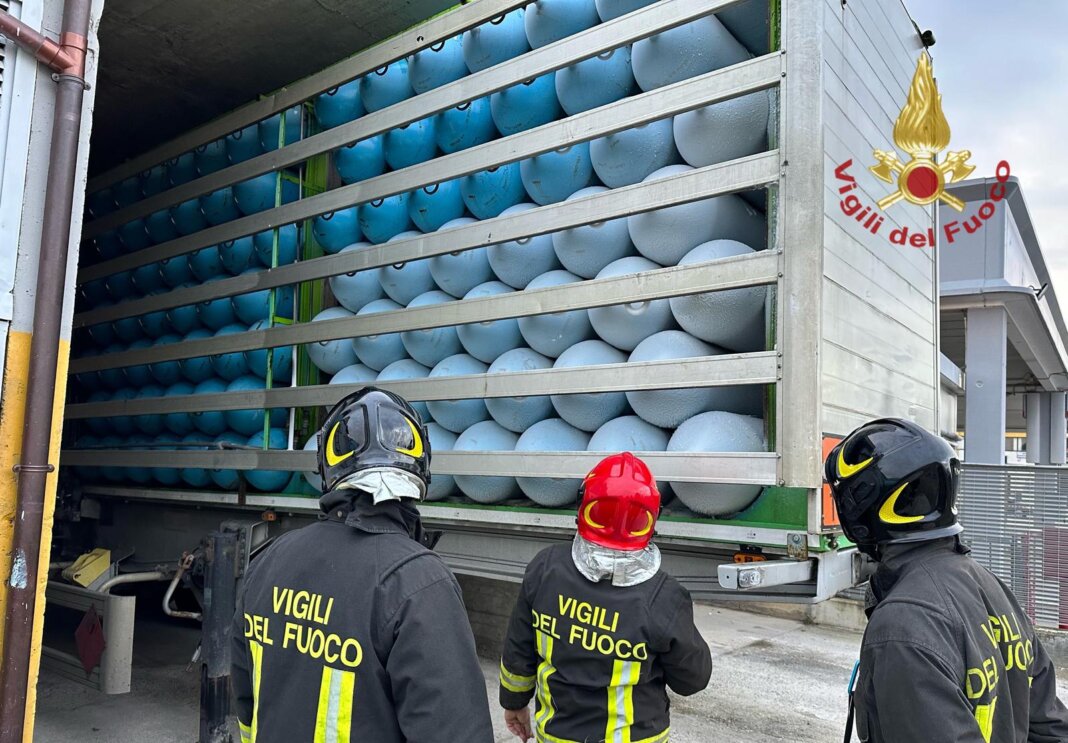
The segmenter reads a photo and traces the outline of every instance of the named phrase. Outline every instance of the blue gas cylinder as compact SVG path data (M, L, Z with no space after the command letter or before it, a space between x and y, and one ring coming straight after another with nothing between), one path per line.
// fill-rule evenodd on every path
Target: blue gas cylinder
M205 282L217 279L226 274L224 266L217 246L208 246L194 251L188 254L188 265L194 277L201 282Z
M179 360L155 361L149 365L151 375L160 385L168 387L180 381L182 376ZM183 337L173 334L164 334L153 341L153 346L161 346L181 342Z
M425 378L429 375L430 369L412 359L404 358L390 364L381 370L377 378L378 383L411 379L420 379ZM424 423L429 422L431 418L426 403L419 401L415 402L408 400L413 408L417 412Z
M749 352L766 349L764 311L767 295L767 287L757 286L672 298L668 301L673 315L683 329L702 340L736 352ZM714 240L695 247L680 260L679 265L689 265L739 255L745 255L755 252L748 246L733 240Z
M85 300L86 306L94 309L111 303L110 294L108 291L105 279L94 279L82 285L79 289Z
M168 309L166 313L168 321L174 331L180 334L185 334L200 327L200 321L196 309L196 305L184 305ZM184 284L179 288L186 288L196 284Z
M152 479L152 473L150 468L146 467L127 467L122 469L125 479L140 484L148 484ZM123 448L127 450L144 450L149 448L154 438L144 434L135 434L125 439Z
M763 216L738 195L728 194L721 196L635 215L628 217L628 229L636 249L647 258L664 266L675 266L683 256L699 244L717 239L732 239L754 247L764 245L766 228ZM689 165L672 165L652 173L644 181L650 181L692 171Z
M206 228L209 224L200 207L199 199L193 198L170 208L170 214L174 225L179 234L184 235L192 234Z
M536 203L545 205L562 201L576 192L592 184L595 180L587 142L548 152L520 162L521 177L525 190Z
M437 145L442 152L448 154L491 141L499 135L492 117L489 98L484 97L457 106L439 113L435 129Z
M149 413L134 416L134 423L138 430L149 435L156 435L161 433L164 427L163 422L163 414ZM156 384L149 384L141 386L137 394L135 399L141 400L153 398L159 398L164 396L164 390Z
M548 234L495 244L487 248L487 257L494 274L504 283L517 289L523 289L536 277L559 268L560 264L554 251L552 237ZM508 208L502 212L502 217L523 212L536 208L535 204L521 203Z
M283 346L273 348L271 363L273 386L276 387L288 385L290 379L292 367L292 346ZM249 371L258 376L266 379L267 371L268 353L267 349L246 350L245 355ZM249 330L253 331L266 329L270 327L268 320L260 320L250 325Z
M511 431L521 433L537 422L554 415L551 399L547 396L526 396L509 398L486 398L487 410L496 422ZM552 360L528 348L516 348L501 355L489 366L488 374L529 371L552 368Z
M88 195L86 199L88 208L90 215L97 219L110 213L114 212L117 208L113 190L110 188L103 188Z
M148 198L169 189L169 184L166 163L152 167L141 174L141 189L144 197Z
M148 263L131 270L131 281L139 294L146 295L156 293L164 288L164 283L160 272L161 266L157 263Z
M548 451L584 451L590 439L590 434L578 429L559 418L552 418L535 423L519 437L514 450L531 452ZM582 480L574 478L520 477L516 480L526 496L539 505L550 508L561 508L573 504L577 499Z
M168 181L172 187L188 183L196 178L195 160L193 152L187 152L171 160L166 164Z
M559 416L575 427L592 433L609 420L624 414L627 409L627 399L624 393L611 392L564 395L555 395L551 397L553 405ZM600 340L588 340L576 344L562 353L554 364L554 368L561 368L619 363L624 363L628 359L624 353Z
M401 333L402 341L410 357L427 367L433 367L444 359L459 353L462 349L455 327L446 326L417 330L409 330ZM447 303L456 300L450 295L438 290L430 290L412 299L407 306L410 309Z
M133 434L135 429L133 416L123 415L118 416L114 416L108 419L110 427L116 434L123 436L128 436ZM127 387L116 391L112 396L112 401L131 400L137 397L139 391L131 387Z
M328 279L331 292L340 304L351 312L357 312L368 303L383 297L384 293L378 280L377 271L372 269L345 273L333 276ZM362 250L372 247L370 243L358 242L344 248L339 252L344 253Z
M383 266L378 269L378 278L386 295L398 303L406 306L419 295L437 288L430 273L428 261L424 259ZM391 238L390 242L403 240L421 236L422 233L414 232L403 232Z
M760 91L751 94L734 98L706 107L675 116L673 127L676 144L684 160L693 167L702 167L762 152L766 147L769 110L769 91Z
M109 230L98 235L92 239L91 246L96 255L101 261L108 260L117 257L123 253L123 247L117 232L113 230Z
M562 114L555 88L555 73L548 73L537 78L514 85L490 96L490 104L492 117L497 129L504 137L537 127L555 120Z
M140 219L136 219L122 225L118 229L118 236L125 252L134 252L142 249L148 247L151 241L144 220Z
M190 267L187 255L179 255L168 258L160 259L159 264L161 277L165 285L170 288L176 288L188 282L192 281L194 277Z
M743 61L749 58L749 53L723 26L715 16L710 14L693 21L638 41L632 46L632 66L635 79L643 91L648 91Z
M141 180L139 176L131 176L117 183L113 188L114 198L119 208L124 208L132 205L141 200L143 196Z
M295 224L287 224L277 229L278 239L278 247L277 266L293 264L297 259L300 242L300 228ZM275 229L260 232L253 236L253 244L259 263L266 267L271 267L274 253Z
M193 488L200 489L211 487L212 481L209 471L203 468L181 468L180 477L185 484ZM207 450L209 446L192 446L188 444L202 443L206 441L206 437L198 432L191 432L181 438L182 450Z
M411 226L408 211L409 193L402 193L362 204L358 208L358 219L360 228L367 240L375 244L380 244L386 242L395 236L408 230Z
M225 420L230 429L247 436L263 429L265 413L264 409L249 409L247 410L229 410L224 413ZM262 390L266 388L265 380L252 375L247 375L236 378L226 386L226 392L236 392ZM284 426L288 418L288 410L281 408L274 408L269 411L270 426Z
M214 373L211 362L211 357L205 356L182 359L178 362L184 378L193 384L197 384L213 377ZM213 337L212 331L202 328L195 328L184 335L184 341L202 340Z
M364 115L365 111L359 93L360 80L357 79L331 89L316 97L314 107L316 118L323 129L329 129L357 119Z
M567 349L594 336L586 309L518 318L518 322L521 333L528 346L541 353L552 358L557 358ZM527 285L527 289L536 289L562 285L581 281L578 277L564 270L554 270L538 276Z
M227 154L225 139L219 139L197 147L194 151L194 166L198 176L204 176L229 166L230 162Z
M265 153L279 148L279 139L283 134L280 130L282 123L282 114L277 114L259 122L258 127L260 146ZM300 140L302 133L301 128L302 108L298 105L285 110L284 146Z
M606 22L615 18L651 4L657 0L595 0L595 5L599 16L602 22Z
M261 212L275 207L279 177L277 173L269 172L238 183L232 186L234 200L238 209L243 215L249 215ZM299 196L299 187L297 183L284 176L280 178L281 183L280 204L287 204L297 200Z
M417 228L424 232L432 232L461 218L465 210L459 179L444 182L444 183L428 185L410 192L408 209L410 218Z
M481 398L454 400L433 400L426 403L431 416L435 422L448 430L458 434L476 423L490 418L485 403ZM458 353L442 360L430 371L429 378L481 374L485 374L488 368L486 364L466 354Z
M230 297L221 297L216 299L203 301L196 305L197 313L200 324L216 331L235 322L236 318Z
M258 321L268 319L270 315L271 288L233 296L232 301L236 317L243 322L250 325ZM274 309L275 317L291 318L293 314L294 294L292 286L287 285L275 288ZM263 269L255 268L249 268L245 273L256 273Z
M212 366L216 374L224 380L232 381L248 373L248 365L244 351L235 351L213 355L211 359ZM214 337L243 333L249 330L247 326L237 323L225 325L216 332Z
M209 471L209 475L216 486L224 490L233 490L237 488L240 482L240 475L237 470L229 469L213 469ZM215 439L216 447L223 448L228 444L243 448L247 446L248 438L236 433L227 431L219 433Z
M233 192L230 187L226 187L199 197L201 209L207 221L212 225L218 225L239 218L241 214L233 197Z
M386 168L385 153L383 145L383 135L379 134L340 148L333 153L334 164L343 183L349 184L368 179L383 174Z
M463 38L463 58L471 74L490 67L520 55L530 50L524 26L524 9L519 8L482 24L466 32Z
M145 227L152 242L158 244L177 238L179 234L173 222L169 209L162 209L152 213L145 218Z
M85 419L85 423L95 436L103 436L108 434L111 430L110 419L99 417ZM87 403L108 402L112 399L111 393L105 390L98 390L89 395L86 401ZM79 448L88 448L88 441L91 437L85 436L78 439Z
M235 164L256 157L264 152L259 140L258 124L252 124L228 135L225 140L226 151L231 162Z
M102 385L111 390L120 390L127 387L128 383L124 369L120 368L111 368L98 371L98 376ZM120 353L126 349L125 345L118 343L112 343L104 349L104 354Z
M659 332L675 328L676 324L667 299L650 300L588 309L589 317L595 331L600 338L619 349L630 352L643 340ZM659 265L640 256L630 256L613 262L596 275L597 279L640 273L658 269Z
M256 489L266 492L279 492L285 487L292 477L292 473L284 470L250 470L245 473L246 480ZM267 447L264 447L265 438L262 429L248 439L248 445L255 448L264 448L284 450L288 449L288 435L285 429L273 427L266 438Z
M767 447L763 432L763 421L758 418L719 411L710 411L695 416L682 423L671 437L667 450L673 452L765 452ZM707 516L725 516L739 512L751 504L761 494L761 485L682 482L673 481L671 485L679 499L689 508L699 514Z
M316 240L325 252L331 254L337 253L347 246L359 242L362 238L358 218L358 209L356 206L318 216L313 219L312 231Z
M665 451L670 437L666 431L647 422L635 415L627 415L608 421L595 432L588 443L587 451L608 453L628 452L652 452Z
M589 28L600 22L594 0L538 0L527 7L527 12L524 20L527 38L532 48L539 48Z
M407 60L402 58L386 66L367 73L360 81L360 97L367 112L374 112L392 105L411 97L413 93L408 76L408 65Z
M221 263L225 270L232 275L237 275L243 273L251 267L259 267L259 262L256 256L253 237L246 236L237 239L223 242L217 246Z
M382 334L361 336L352 338L351 345L360 362L375 370L380 371L395 362L408 357L399 333ZM388 298L382 298L370 302L360 309L356 314L362 316L376 313L405 309L401 305Z
M492 420L486 420L475 424L460 434L452 448L456 451L513 451L519 437L514 433L507 430ZM519 496L520 491L514 477L502 476L489 477L465 475L453 476L457 485L467 497L477 502L486 504L497 503Z
M317 492L322 492L322 480L317 469L313 470L303 471L302 475L310 487ZM316 432L304 443L303 450L317 452L318 450L318 435Z
M458 36L436 43L407 57L409 84L417 95L462 78L468 74L463 52L463 36Z
M517 319L511 318L462 325L457 328L457 334L460 342L469 355L486 363L493 363L501 354L524 345ZM489 281L475 287L463 297L467 300L512 293L514 289L499 281Z
M608 187L616 188L640 182L652 173L662 168L682 162L675 144L671 119L669 118L622 131L594 140L590 144L590 152L593 168L598 178Z
M172 433L182 436L188 435L194 431L192 414L188 412L174 412L163 415L164 426ZM193 385L187 382L179 381L167 387L164 391L164 396L171 397L192 395L194 390Z
M125 468L117 467L98 467L100 477L110 482L116 483L124 481L126 475ZM121 436L130 435L128 433L117 436L106 436L100 439L98 443L98 448L109 449L122 448L125 442Z
M351 342L347 337L333 340L319 341L306 344L305 348L313 364L319 369L327 374L332 375L357 361ZM320 311L311 321L316 322L352 317L353 313L342 307L333 307Z
M383 144L386 161L393 170L399 170L434 158L437 152L435 127L436 117L430 117L390 130L384 134Z
M630 46L608 51L557 71L555 82L557 97L565 113L572 115L620 100L638 92L631 69Z
M493 278L485 248L477 248L455 253L441 254L428 259L430 273L437 286L454 297L460 299L475 287ZM472 224L478 221L468 217L461 217L445 223L440 229L444 231L468 224Z
M333 385L352 384L372 384L377 378L379 372L361 363L357 363L346 367L338 372L330 379L329 384Z
M112 324L116 337L121 341L129 344L143 336L143 327L137 317L127 317L116 320Z
M454 494L456 489L454 478L450 475L433 472L432 479L428 486L425 501L437 501L442 500ZM431 422L426 425L431 448L433 453L451 450L456 441L457 435L435 423Z
M461 180L461 191L465 204L472 215L479 219L489 219L495 217L528 198L524 188L518 162L505 165L465 176Z
M583 278L593 278L605 267L612 262L636 253L628 231L626 218L620 218L554 232L551 237L556 255L565 269ZM602 186L593 186L579 190L567 198L571 201L609 191Z
M224 414L218 411L192 412L193 423L200 432L212 436L216 436L226 431L227 425ZM197 395L208 394L216 394L226 392L227 388L227 383L216 376L195 384L193 393Z

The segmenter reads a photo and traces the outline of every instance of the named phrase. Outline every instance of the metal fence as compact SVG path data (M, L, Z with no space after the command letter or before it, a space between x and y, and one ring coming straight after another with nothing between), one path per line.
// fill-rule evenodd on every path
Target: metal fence
M965 464L963 468L960 501L960 518L965 527L964 537L973 549L973 556L1009 585L1036 626L1068 630L1068 467Z

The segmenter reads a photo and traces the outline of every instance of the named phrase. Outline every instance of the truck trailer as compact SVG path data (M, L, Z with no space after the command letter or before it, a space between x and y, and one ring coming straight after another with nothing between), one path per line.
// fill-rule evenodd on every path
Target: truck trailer
M53 425L62 442L54 520L42 534L42 563L65 564L94 549L107 550L77 587L49 581L49 600L85 609L107 581L167 580L204 598L211 571L192 568L222 524L236 536L238 570L271 537L317 517L315 432L326 408L368 383L412 399L430 426L433 480L421 513L443 535L436 548L457 573L516 581L538 549L573 535L577 486L605 454L631 449L648 461L669 499L656 531L665 566L697 596L805 602L825 600L860 580L860 561L839 528L822 476L822 454L860 422L894 415L939 429L938 285L935 252L873 239L872 224L926 235L934 226L933 207L905 203L857 216L844 194L870 205L886 196L874 150L893 150L892 132L930 45L899 0L480 0L453 8L264 96L250 89L247 104L87 179L82 148L63 319L71 339L66 401ZM130 676L114 676L97 670L100 688L123 692ZM45 661L76 674L75 658L46 651ZM92 605L130 618L114 596ZM41 193L27 187L25 200L41 209Z

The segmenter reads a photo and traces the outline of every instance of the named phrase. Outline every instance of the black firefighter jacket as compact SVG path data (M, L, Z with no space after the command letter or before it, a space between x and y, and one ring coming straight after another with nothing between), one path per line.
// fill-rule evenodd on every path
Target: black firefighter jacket
M1065 743L1068 739L1068 713L1057 699L1054 667L1028 620L1008 588L970 557L954 537L915 545L892 545L872 580L869 601L869 623L863 639L855 699L859 740L875 743L911 743L952 741L956 743Z
M426 541L416 509L395 501L374 506L351 490L325 494L320 502L328 514L317 523L282 535L250 566L233 624L232 683L243 743L493 743L484 678L477 661L473 637L457 583L440 558L416 540Z
M711 673L711 653L695 627L691 598L676 580L661 570L654 577L636 586L616 587L609 581L591 582L580 573L572 561L570 545L557 545L541 551L529 564L509 626L500 669L500 704L506 709L522 709L536 695L534 726L537 743L569 743L576 742L663 743L669 736L669 703L664 684L683 696L693 694L707 687Z

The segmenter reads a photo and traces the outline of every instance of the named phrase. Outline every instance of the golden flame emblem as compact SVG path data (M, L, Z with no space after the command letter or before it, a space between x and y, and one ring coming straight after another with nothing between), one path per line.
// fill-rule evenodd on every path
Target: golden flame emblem
M937 155L950 143L951 131L942 109L941 100L933 74L930 56L924 53L920 57L909 91L907 101L894 126L893 136L896 146L912 156L906 164L902 162L894 151L873 150L878 164L868 168L875 176L888 183L897 185L897 191L878 201L878 207L885 209L902 199L916 205L925 206L939 200L959 211L964 211L964 202L945 192L945 185L966 178L976 167L967 163L972 153L967 150L948 152L941 163L937 163Z

